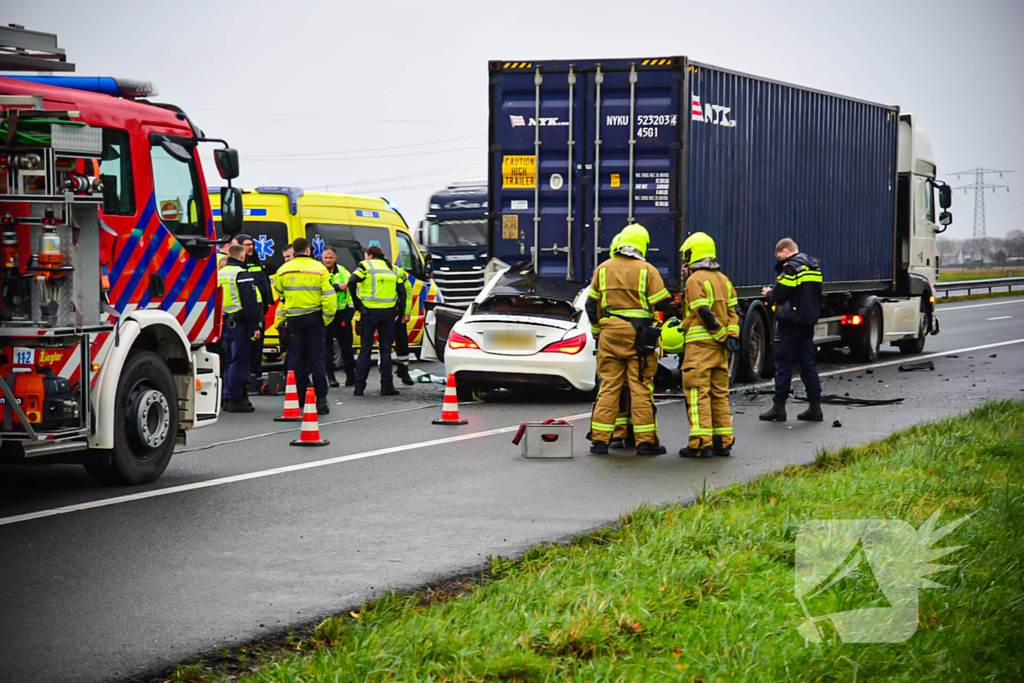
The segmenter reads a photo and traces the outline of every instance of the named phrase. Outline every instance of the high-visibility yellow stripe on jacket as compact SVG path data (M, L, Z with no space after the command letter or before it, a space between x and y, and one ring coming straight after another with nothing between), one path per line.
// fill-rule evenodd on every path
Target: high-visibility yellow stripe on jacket
M223 292L223 312L226 314L233 314L242 310L241 299L238 291L236 278L238 273L243 272L245 269L237 265L225 265L218 270L218 282Z
M397 302L398 275L385 261L378 259L361 261L353 276L359 281L358 296L363 305L369 309L384 309L394 307Z
M336 314L338 298L332 284L330 274L322 263L306 255L297 255L294 259L282 265L277 272L273 285L276 296L281 299L274 317L277 323L286 318L322 311L325 323L330 323Z
M336 263L336 271L330 274L332 285L336 284L338 285L347 284L352 274L343 266ZM337 308L339 311L347 308L350 304L350 296L348 290L337 292Z

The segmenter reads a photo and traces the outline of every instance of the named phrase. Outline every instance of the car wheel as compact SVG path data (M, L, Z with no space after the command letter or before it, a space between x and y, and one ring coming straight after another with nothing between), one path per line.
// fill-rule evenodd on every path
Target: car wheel
M131 354L122 372L115 398L114 431L114 446L110 453L110 464L86 466L88 473L100 483L128 485L150 483L159 478L166 468L173 452L178 432L178 399L172 375L163 358L149 351Z

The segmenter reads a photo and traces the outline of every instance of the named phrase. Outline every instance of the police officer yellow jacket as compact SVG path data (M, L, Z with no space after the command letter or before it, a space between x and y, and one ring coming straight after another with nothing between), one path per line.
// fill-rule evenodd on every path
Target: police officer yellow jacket
M401 268L393 269L386 261L379 259L361 261L349 280L349 289L357 310L367 309L376 310L392 308L402 311L406 310L406 286L399 286L399 275L395 272Z
M307 255L296 255L294 259L282 265L277 272L273 286L275 294L280 300L275 315L275 323L279 324L286 318L322 311L325 324L329 324L336 314L338 298L329 273L323 264Z

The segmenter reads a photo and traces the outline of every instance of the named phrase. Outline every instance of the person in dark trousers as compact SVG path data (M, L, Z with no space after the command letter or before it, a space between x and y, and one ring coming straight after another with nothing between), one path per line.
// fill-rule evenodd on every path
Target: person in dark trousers
M405 288L398 285L398 277L391 263L379 247L371 246L365 250L365 260L359 264L349 281L348 290L360 315L360 350L357 363L354 395L363 396L370 369L375 334L378 342L380 359L381 395L399 395L394 386L391 356L395 332L395 324L400 312L404 312L406 295Z
M789 396L794 362L799 363L801 379L805 387L809 404L808 409L796 416L799 421L823 421L821 406L821 385L816 366L814 336L814 329L820 313L823 280L817 259L799 251L797 244L791 238L784 238L777 244L775 269L778 275L775 287L764 287L762 293L774 307L777 321L773 345L775 361L775 390L773 407L758 417L764 421L786 421L785 404Z
M245 248L245 268L253 276L260 306L265 317L274 299L269 276L264 265L255 252L255 241L249 234L241 234L236 237L237 242ZM262 372L264 339L262 335L252 340L249 369L249 378L248 382L250 391L258 391Z
M230 246L227 260L218 273L218 281L223 293L223 336L221 344L222 356L222 376L224 381L222 406L225 412L254 412L254 407L245 395L252 338L261 338L263 322L262 311L258 302L254 277L244 268L245 248L238 244Z
M304 403L306 391L311 376L315 389L318 414L324 415L330 412L328 401L328 383L325 368L325 330L335 316L337 305L337 296L330 279L330 275L322 263L310 256L309 241L298 237L293 243L295 257L281 266L277 272L273 287L280 301L274 315L278 329L284 321L288 321L287 369L294 371L300 403Z
M353 386L355 382L355 373L356 365L354 357L352 324L353 312L348 291L348 283L352 275L344 266L337 262L337 251L332 245L325 245L321 259L330 274L332 284L338 296L337 314L331 324L327 326L327 340L325 360L329 386L338 387L339 383L336 377L336 369L334 351L334 342L337 341L342 354L342 367L345 373L345 386Z
M396 315L394 348L396 357L394 365L395 373L404 385L411 386L414 382L409 372L409 336L407 324L410 320L413 305L412 286L407 272L400 263L395 263L395 270L398 277L398 287L404 289L406 296L406 304L404 309Z

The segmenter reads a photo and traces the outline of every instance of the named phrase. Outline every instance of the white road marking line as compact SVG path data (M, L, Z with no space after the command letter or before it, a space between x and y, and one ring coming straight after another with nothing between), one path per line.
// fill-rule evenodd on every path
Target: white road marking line
M982 350L1017 344L1024 343L1024 338L983 345L951 350L923 355L905 357L900 359L875 363L819 373L819 377L825 377L856 372L863 372L864 370L901 364L942 357L950 355ZM755 389L774 386L774 381L748 385L742 385L730 390L731 393L753 388ZM798 377L794 374L793 381L799 381Z
M300 426L296 427L242 437L213 443L207 445L183 449L174 451L174 455L206 450L219 446L276 435L300 431ZM324 422L319 422L319 426L322 427L349 422L386 416L432 408L439 408L441 404L426 405L374 414Z
M1024 303L1024 298L1018 299L989 303L947 307L939 305L936 310L937 313L941 313L950 311L970 309L993 306ZM940 304L940 300L935 303Z
M1008 315L1006 316L1000 316L988 318L987 317L986 321L992 321L1010 319L1014 316L1010 316Z
M370 451L242 474L121 496L114 497L8 517L0 518L0 526L63 514L174 494L255 479L389 454L513 432L519 429L517 425L426 441L396 446ZM589 413L560 418L568 421L591 417Z

